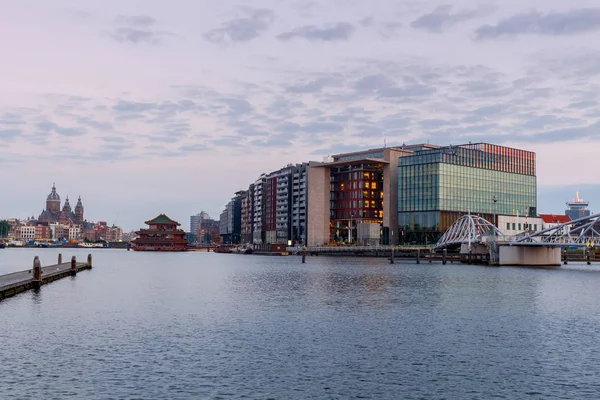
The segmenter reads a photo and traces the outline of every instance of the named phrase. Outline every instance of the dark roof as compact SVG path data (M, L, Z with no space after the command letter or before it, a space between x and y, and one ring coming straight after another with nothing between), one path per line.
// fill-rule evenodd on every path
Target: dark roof
M149 225L152 224L167 224L171 225L173 224L180 225L178 222L171 219L167 216L165 214L161 214L159 215L153 219L148 221L145 221L145 224Z

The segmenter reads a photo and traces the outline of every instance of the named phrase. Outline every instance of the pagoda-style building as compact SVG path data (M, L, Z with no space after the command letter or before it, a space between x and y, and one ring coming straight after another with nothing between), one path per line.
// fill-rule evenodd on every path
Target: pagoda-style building
M177 227L181 225L164 214L163 213L151 220L145 222L149 227L136 232L138 237L130 242L134 245L133 249L137 251L186 251L188 242L185 238L185 232Z

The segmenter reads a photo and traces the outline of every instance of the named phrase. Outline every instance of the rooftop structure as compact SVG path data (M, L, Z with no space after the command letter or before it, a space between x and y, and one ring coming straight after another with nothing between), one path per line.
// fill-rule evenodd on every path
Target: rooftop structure
M571 220L574 220L590 216L592 212L588 208L590 203L585 201L579 197L579 192L576 192L576 196L574 200L567 202L566 204L569 208L565 211L565 215L571 218Z

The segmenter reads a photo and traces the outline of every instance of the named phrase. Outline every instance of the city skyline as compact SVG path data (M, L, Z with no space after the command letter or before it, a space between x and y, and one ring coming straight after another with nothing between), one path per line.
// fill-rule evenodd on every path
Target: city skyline
M7 195L0 197L0 218L37 216L53 181L64 196L85 200L86 219L113 222L128 231L143 227L143 222L163 212L186 226L189 216L205 210L215 219L234 193L262 174L288 165L321 159L326 155L376 147L427 142L443 145L483 141L536 151L539 213L564 213L564 205L578 190L594 211L600 202L600 178L594 174L594 151L599 142L600 45L594 40L600 29L600 10L593 1L513 1L488 2L486 8L472 0L407 2L378 1L368 5L328 2L293 2L255 1L251 7L228 1L209 6L182 0L169 5L160 2L106 1L99 5L63 0L40 3L7 0L0 18L0 50L12 58L0 66L0 144L4 147L0 163Z

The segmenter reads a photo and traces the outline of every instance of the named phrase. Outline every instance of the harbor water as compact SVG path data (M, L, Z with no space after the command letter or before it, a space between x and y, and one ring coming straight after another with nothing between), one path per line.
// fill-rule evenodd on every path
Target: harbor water
M304 265L298 256L274 257L191 252L183 253L148 253L106 249L4 249L0 251L0 274L30 268L34 255L39 255L43 265L55 264L58 252L84 260L88 253L93 253L94 269L44 286L39 292L31 291L0 301L0 392L5 399L468 399L600 399L600 310L600 265L575 264L552 269L468 266L456 264L420 264L399 260L393 265L383 258L308 257Z

